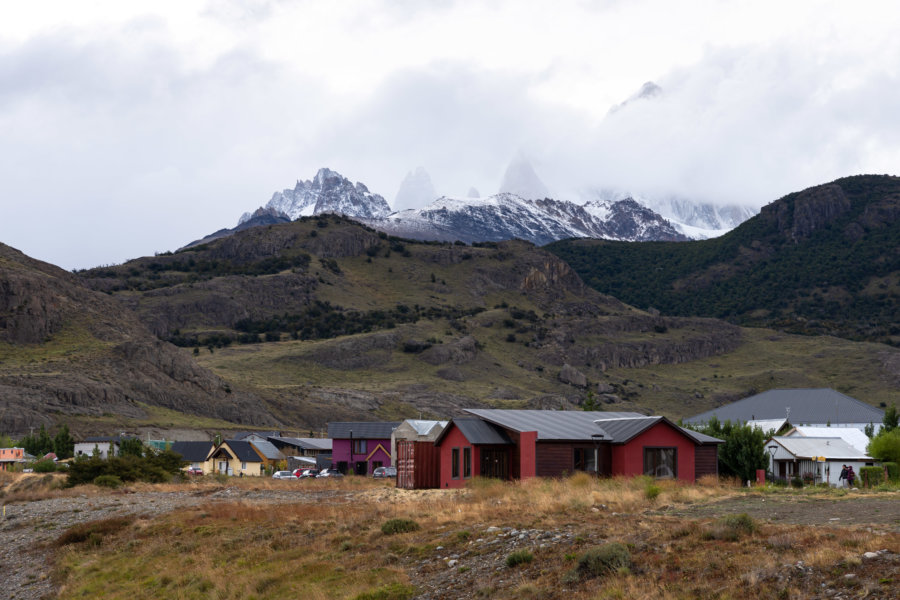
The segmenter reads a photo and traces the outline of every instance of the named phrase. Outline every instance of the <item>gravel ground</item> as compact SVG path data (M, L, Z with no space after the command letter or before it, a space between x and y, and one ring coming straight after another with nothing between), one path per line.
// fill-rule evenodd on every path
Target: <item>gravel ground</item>
M55 590L49 577L50 567L47 563L48 545L67 529L78 524L112 517L130 515L154 516L185 507L216 502L250 501L264 503L285 503L327 498L333 500L349 495L341 492L306 492L271 490L246 490L227 487L200 491L156 492L112 492L108 495L64 497L5 505L0 520L0 563L3 567L0 597L18 600L35 600L55 597Z

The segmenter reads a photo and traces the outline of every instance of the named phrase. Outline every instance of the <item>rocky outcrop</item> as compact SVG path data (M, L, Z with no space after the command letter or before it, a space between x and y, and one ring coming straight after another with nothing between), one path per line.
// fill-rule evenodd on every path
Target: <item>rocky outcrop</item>
M478 345L476 339L470 336L466 336L453 342L433 346L419 355L420 360L435 366L448 364L452 364L456 365L468 363L476 358L478 351Z
M778 230L790 240L797 243L809 238L813 232L844 214L851 206L850 200L838 184L833 183L810 188L794 195L791 201L782 200L768 205L761 210L761 218L774 223Z
M560 382L578 387L586 387L587 383L587 379L585 375L567 363L565 363L557 376Z

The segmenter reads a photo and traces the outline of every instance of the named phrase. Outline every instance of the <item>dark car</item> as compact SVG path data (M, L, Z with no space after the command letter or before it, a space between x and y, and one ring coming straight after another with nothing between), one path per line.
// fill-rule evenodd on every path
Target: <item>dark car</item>
M315 478L319 473L319 471L315 469L302 469L297 477L302 478Z
M374 469L372 476L374 478L392 478L397 476L397 469L394 467L378 467Z

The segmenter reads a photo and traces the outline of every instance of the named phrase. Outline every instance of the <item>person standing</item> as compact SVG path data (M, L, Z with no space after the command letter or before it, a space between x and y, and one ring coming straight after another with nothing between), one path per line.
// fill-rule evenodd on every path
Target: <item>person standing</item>
M846 487L846 482L848 475L848 469L847 465L843 465L839 477L839 483L842 487Z
M855 478L855 474L852 466L851 466L849 467L848 468L847 479L848 483L851 488L853 487Z

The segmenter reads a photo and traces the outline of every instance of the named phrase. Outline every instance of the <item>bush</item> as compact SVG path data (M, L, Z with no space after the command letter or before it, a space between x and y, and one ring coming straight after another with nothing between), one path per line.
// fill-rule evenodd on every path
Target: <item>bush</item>
M129 526L133 522L134 517L129 516L127 517L117 517L85 523L79 524L72 527L65 532L55 541L55 545L59 547L78 543L89 542L93 545L99 545L99 541L102 541L103 537L117 532Z
M883 483L884 473L883 467L871 466L873 467L861 467L859 470L857 481L859 485L866 487L875 487Z
M893 462L886 462L882 465L887 472L888 479L893 482L900 481L900 464Z
M661 488L657 485L653 483L649 483L645 486L644 493L646 498L651 501L655 500L659 496L661 492Z
M51 459L47 459L38 461L33 464L33 471L36 473L48 473L57 471L57 466L55 462Z
M590 549L579 558L575 571L580 577L599 577L617 572L621 570L631 568L632 562L629 550L624 544L617 542L612 542Z
M756 531L757 525L755 521L746 513L740 513L742 514L730 515L718 519L711 529L705 532L702 537L708 540L716 539L714 540L736 541L745 535L749 535Z
M96 477L93 481L94 484L98 486L111 488L115 489L123 485L123 481L117 476L113 475L101 475Z
M791 486L798 489L803 487L803 480L796 476L791 479Z
M395 518L387 521L382 525L381 530L383 534L388 535L411 532L421 529L418 523L410 519Z
M506 557L506 567L512 568L522 564L530 563L533 561L534 557L531 551L527 549L522 549L513 552Z
M370 592L365 592L355 596L354 600L407 600L413 598L416 594L416 587L398 583L392 583Z

